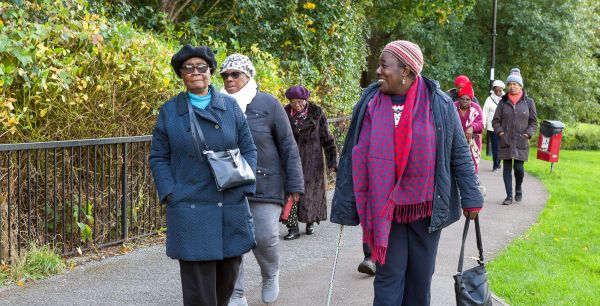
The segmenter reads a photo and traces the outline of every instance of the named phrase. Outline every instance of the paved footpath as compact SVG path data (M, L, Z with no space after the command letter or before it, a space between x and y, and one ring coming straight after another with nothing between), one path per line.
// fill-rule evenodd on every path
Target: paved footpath
M67 273L36 282L28 283L23 287L10 286L0 289L0 305L182 305L178 263L166 257L163 244L138 250L128 254L85 264ZM316 227L316 233L311 236L302 235L300 239L289 241L282 241L281 294L275 305L325 305L340 226L327 222L323 222ZM508 206L500 205L505 196L501 173L492 173L490 161L482 161L480 179L486 188L486 203L480 216L486 261L492 259L516 237L523 234L536 220L547 199L547 192L538 180L526 174L524 185L524 198L522 202ZM357 272L356 267L362 260L361 227L344 227L342 244L335 278L332 305L371 305L373 292L372 285L373 278ZM443 230L437 258L437 264L432 286L432 305L455 305L452 275L456 272L464 218ZM246 256L247 297L250 305L260 305L260 282L258 268L253 256ZM466 248L466 259L477 255L473 234ZM474 260L465 260L468 267L474 265ZM282 225L281 238L288 231Z

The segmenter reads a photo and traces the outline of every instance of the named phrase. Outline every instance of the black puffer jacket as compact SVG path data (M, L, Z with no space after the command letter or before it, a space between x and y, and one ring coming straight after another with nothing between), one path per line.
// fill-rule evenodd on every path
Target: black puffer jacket
M304 193L304 181L299 151L286 113L282 105L274 96L258 91L256 96L248 106L245 112L247 119L257 151L257 176L255 196L247 198L252 201L267 202L283 204L284 200L284 187L286 193Z

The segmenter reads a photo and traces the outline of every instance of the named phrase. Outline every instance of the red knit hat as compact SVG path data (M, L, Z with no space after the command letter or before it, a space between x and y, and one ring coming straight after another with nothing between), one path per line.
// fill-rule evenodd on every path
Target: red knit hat
M402 40L398 40L389 43L385 46L382 52L387 52L391 54L407 66L418 75L420 74L423 68L424 62L422 53L418 45L408 41Z
M455 85L456 87L460 87L465 85L470 82L470 80L467 76L463 75L459 75L455 80Z
M458 95L459 98L463 96L464 95L468 95L472 100L474 97L474 93L473 89L472 84L471 82L468 82L459 90Z

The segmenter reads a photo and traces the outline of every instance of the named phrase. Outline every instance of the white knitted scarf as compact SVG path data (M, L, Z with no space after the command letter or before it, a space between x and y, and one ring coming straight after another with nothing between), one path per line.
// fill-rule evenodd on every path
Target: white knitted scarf
M236 99L238 104L244 113L245 113L248 103L249 105L256 95L258 86L254 79L255 78L251 78L244 87L236 93L232 94L228 94L224 87L220 92L228 95Z

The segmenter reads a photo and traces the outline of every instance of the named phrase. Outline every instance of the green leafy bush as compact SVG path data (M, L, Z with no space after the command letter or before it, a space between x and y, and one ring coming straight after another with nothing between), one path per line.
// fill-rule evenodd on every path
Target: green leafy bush
M561 149L580 150L600 150L600 125L587 124L581 123L577 123L573 124L564 124L567 126L563 132L563 137L561 141Z
M183 83L174 74L170 65L170 58L181 46L180 42L168 37L177 37L176 33L166 33L159 35L143 31L124 21L118 22L96 13L91 12L87 0L44 0L40 1L26 1L19 6L6 2L0 2L0 142L22 142L150 134L158 107L183 88ZM203 41L191 43L208 45L216 49L219 62L232 50L243 52L252 57L260 74L257 78L267 91L282 94L285 84L275 72L279 71L278 62L270 55L261 51L255 45L244 49L209 38ZM221 83L220 78L214 77L217 87Z

